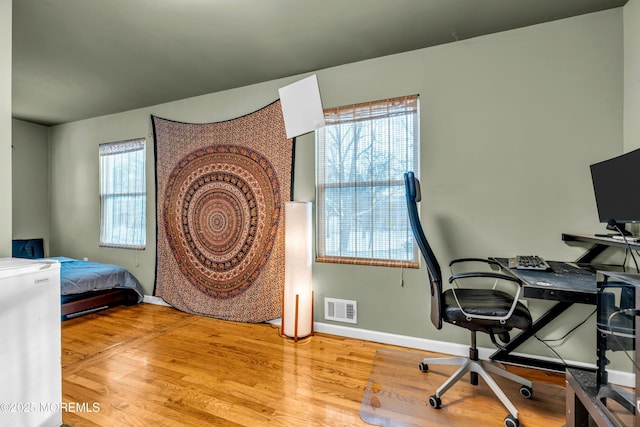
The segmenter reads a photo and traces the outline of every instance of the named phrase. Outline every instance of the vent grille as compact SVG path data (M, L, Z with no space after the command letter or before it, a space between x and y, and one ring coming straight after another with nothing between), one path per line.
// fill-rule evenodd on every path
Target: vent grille
M325 298L325 320L329 320L350 323L357 323L357 301L331 298Z

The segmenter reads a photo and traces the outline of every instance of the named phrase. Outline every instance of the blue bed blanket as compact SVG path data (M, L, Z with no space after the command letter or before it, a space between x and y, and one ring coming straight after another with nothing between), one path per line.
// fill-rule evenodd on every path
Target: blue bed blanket
M84 261L74 259L65 257L53 257L45 259L57 260L60 264L61 295L71 295L94 291L104 290L116 288L129 288L135 290L139 297L137 302L141 302L144 294L141 286L138 280L128 271L122 267L115 265Z

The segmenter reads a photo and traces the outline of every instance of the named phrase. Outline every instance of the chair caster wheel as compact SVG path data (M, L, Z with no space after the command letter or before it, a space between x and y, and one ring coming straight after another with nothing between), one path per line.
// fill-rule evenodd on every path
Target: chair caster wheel
M427 372L428 370L428 365L426 363L422 362L420 363L419 364L419 368L421 372Z
M435 395L432 395L429 399L429 404L435 409L440 409L441 407L441 399Z
M520 392L521 396L527 399L531 399L533 393L533 389L530 387L523 385L522 387L521 385Z
M519 427L519 420L512 415L510 414L506 416L504 420L504 423L506 427Z

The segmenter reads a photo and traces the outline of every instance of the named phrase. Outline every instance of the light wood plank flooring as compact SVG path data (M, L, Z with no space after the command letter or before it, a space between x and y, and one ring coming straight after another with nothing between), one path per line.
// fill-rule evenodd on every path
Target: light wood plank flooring
M62 323L63 402L71 402L71 410L63 412L63 421L76 427L97 426L367 426L359 417L360 405L377 349L396 347L365 341L320 334L294 344L291 340L279 337L277 327L265 324L243 324L190 315L167 307L142 303L136 306L115 308ZM534 380L564 385L564 376L531 370L518 370ZM467 410L483 406L483 399L496 399L490 395L459 401L454 387L446 396L457 405L468 405ZM497 415L479 412L476 427L500 424L506 411ZM437 421L425 420L425 426L456 425L452 420ZM523 427L543 426L533 417L520 421ZM557 426L564 424L564 413L556 409ZM425 402L433 390L425 390Z

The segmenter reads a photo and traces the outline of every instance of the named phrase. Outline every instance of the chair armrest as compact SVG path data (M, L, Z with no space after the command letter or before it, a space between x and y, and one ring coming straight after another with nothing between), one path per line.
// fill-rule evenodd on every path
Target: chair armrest
M501 265L494 260L483 258L459 258L461 259L456 259L451 261L449 264L450 267L457 263L466 262L481 262L489 264L494 265L500 266Z
M479 319L500 321L502 323L509 319L515 310L519 299L522 287L522 281L516 277L499 273L487 272L470 272L466 273L461 273L453 275L448 279L450 284L459 279L478 278L491 278L508 281L516 284L516 290L509 310L505 316L480 315L468 313L460 303L456 294L455 286L452 290L456 303L466 318L470 320L475 318Z
M517 283L521 285L522 284L521 280L513 276L506 275L498 273L486 272L470 272L468 273L461 273L452 275L449 279L449 284L453 283L456 279L476 278L480 277L485 278L493 278L497 279L506 280Z

